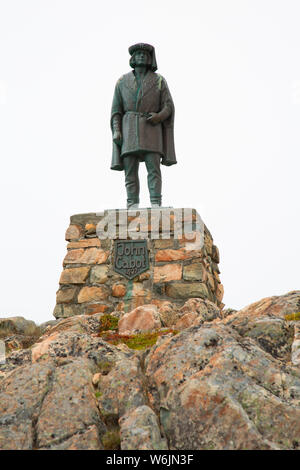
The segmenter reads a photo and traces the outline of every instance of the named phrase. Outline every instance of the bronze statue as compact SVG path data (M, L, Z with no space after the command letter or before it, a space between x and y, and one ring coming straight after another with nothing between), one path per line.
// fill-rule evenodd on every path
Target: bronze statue
M161 188L162 184L160 164L169 166L177 163L175 154L174 141L174 104L165 79L160 75L156 73L157 67L154 47L148 44L140 43L129 47L130 59L130 65L134 70L122 76L118 81L116 85L113 99L111 117L111 127L113 135L113 149L111 170L125 170L125 182L127 194L127 208L137 208L139 204L139 179L138 174L139 162L144 161L146 165L148 176L148 185L152 207L161 207Z

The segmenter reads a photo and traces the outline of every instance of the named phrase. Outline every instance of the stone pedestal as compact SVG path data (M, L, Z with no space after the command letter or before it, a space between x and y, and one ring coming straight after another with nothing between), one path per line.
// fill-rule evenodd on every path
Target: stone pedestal
M68 242L66 255L63 262L63 270L60 277L54 314L56 318L67 317L80 314L109 313L115 310L128 312L138 306L151 303L161 306L168 301L182 306L188 298L206 298L222 307L223 288L219 276L219 253L207 228L201 220L195 209L143 209L136 211L119 210L73 215L65 237ZM115 270L115 245L117 240L131 240L140 239L145 240L148 252L149 268L129 279Z

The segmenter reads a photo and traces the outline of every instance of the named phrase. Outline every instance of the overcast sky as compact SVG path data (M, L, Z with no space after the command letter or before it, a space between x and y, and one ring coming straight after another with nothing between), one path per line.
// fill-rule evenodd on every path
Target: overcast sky
M109 119L113 90L118 77L130 70L128 47L137 42L147 42L155 46L159 72L166 78L175 103L175 141L178 165L163 168L163 204L175 207L195 207L211 232L220 250L221 279L225 288L224 301L227 307L238 308L265 297L299 289L300 231L299 175L300 87L300 0L189 0L115 1L84 0L0 0L0 111L1 199L1 278L0 317L22 315L39 323L51 319L66 246L64 236L71 214L125 207L124 174L110 170L111 138ZM149 206L144 164L140 171L142 179L142 206Z

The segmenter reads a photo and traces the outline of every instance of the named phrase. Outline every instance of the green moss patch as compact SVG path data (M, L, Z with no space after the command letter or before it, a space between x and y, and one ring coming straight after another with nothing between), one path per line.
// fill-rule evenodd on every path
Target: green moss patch
M117 333L109 332L102 332L99 336L106 341L112 344L116 345L122 343L127 345L130 349L141 350L145 349L154 345L159 337L171 333L175 335L179 332L176 330L169 329L147 333L142 333L134 335L126 336L121 336Z
M118 318L115 317L109 314L104 314L100 319L100 330L99 328L100 333L104 331L117 330L118 328Z
M119 429L115 429L113 430L107 431L102 437L102 442L105 450L119 450L120 448L120 433Z

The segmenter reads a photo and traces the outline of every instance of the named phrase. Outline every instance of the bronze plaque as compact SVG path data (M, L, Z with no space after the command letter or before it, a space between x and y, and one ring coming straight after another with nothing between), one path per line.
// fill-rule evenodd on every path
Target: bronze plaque
M114 270L128 279L132 279L143 272L149 269L149 261L147 244L147 240L115 240L114 255Z

